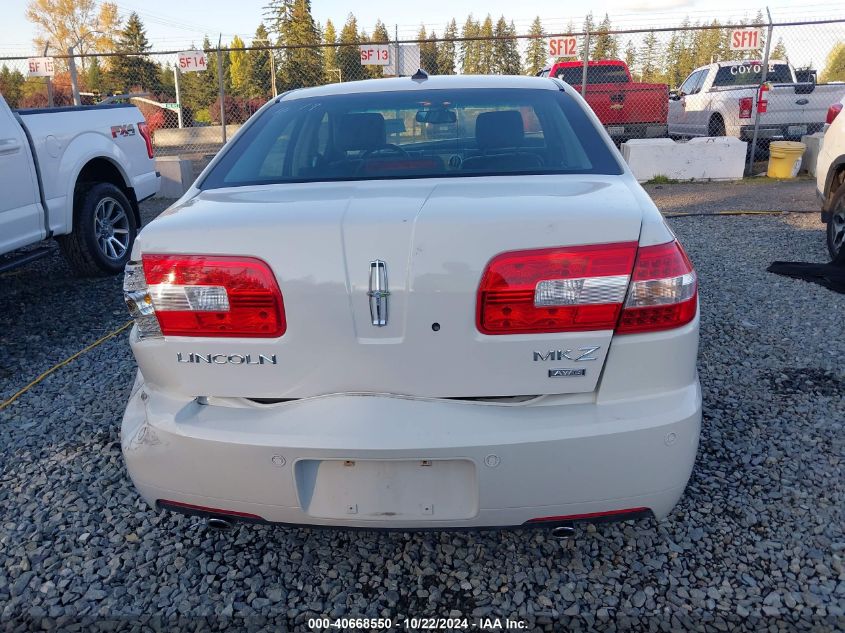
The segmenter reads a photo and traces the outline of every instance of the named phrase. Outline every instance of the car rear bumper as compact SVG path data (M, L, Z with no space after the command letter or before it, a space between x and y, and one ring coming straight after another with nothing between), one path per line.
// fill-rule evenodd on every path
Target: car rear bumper
M810 123L808 124L760 124L758 132L758 140L791 140L800 141L802 136L815 133L821 131L823 127L824 123ZM740 131L739 136L741 140L748 142L753 141L754 129L753 125L740 126Z
M385 529L433 529L519 526L542 519L557 523L582 520L637 516L650 512L661 519L679 500L694 465L701 419L701 395L697 378L683 389L597 405L594 396L553 396L532 404L510 405L377 395L340 394L261 406L243 401L199 401L174 398L143 383L140 373L122 424L122 447L129 473L146 502L161 507L174 502L190 513L219 514L278 523Z
M652 123L639 123L635 124L621 124L617 125L611 124L604 125L609 135L615 140L624 140L638 138L663 138L668 136L668 127L666 124Z

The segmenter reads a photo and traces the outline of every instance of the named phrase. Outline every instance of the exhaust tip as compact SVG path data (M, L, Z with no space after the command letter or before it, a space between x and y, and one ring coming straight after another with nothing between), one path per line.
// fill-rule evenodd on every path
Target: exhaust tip
M211 529L218 531L227 531L231 529L234 525L228 520L223 518L217 517L212 517L207 519L207 526Z
M573 525L565 525L563 526L557 526L551 530L551 536L558 540L566 540L574 538L576 531Z

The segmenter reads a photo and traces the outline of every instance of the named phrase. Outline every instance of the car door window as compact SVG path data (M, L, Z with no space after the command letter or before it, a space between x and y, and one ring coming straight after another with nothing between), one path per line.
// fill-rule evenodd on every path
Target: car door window
M701 86L703 83L707 73L707 69L693 72L684 82L681 87L680 90L681 95L693 95L700 91Z

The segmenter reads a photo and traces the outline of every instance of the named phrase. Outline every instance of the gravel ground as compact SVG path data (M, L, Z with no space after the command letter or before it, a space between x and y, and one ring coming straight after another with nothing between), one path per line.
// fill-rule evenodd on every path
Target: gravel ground
M227 533L208 532L198 519L152 512L136 495L123 469L118 427L135 371L124 335L108 341L49 377L0 414L0 442L5 448L0 469L0 630L121 628L168 630L238 624L256 629L270 620L278 630L307 630L307 617L315 615L424 616L513 617L532 630L588 630L845 630L843 422L845 417L845 342L840 324L845 298L816 285L767 274L764 268L775 259L824 261L823 231L816 215L693 217L671 220L701 277L702 327L700 366L706 414L698 460L685 496L667 520L581 527L575 540L561 543L542 531L454 533L373 533L244 526ZM37 373L126 321L117 280L74 281L56 256L0 278L0 398L5 398ZM655 196L682 197L676 204L722 204L722 187L694 185L689 194L668 185ZM752 183L745 198L732 186L737 205L750 205L761 195ZM145 208L148 216L160 211L162 204Z

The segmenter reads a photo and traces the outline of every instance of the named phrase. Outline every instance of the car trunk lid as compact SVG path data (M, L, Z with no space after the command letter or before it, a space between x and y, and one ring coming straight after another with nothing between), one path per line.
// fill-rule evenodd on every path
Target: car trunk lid
M509 335L482 335L476 323L479 282L492 257L507 251L638 241L642 212L624 179L595 176L515 176L297 184L206 191L148 226L139 237L136 254L198 253L208 255L245 255L268 263L283 294L286 330L279 338L167 336L143 342L133 348L147 380L187 394L255 398L301 398L341 392L389 393L421 397L475 398L594 392L613 334L612 329ZM383 326L373 322L379 299L388 308Z

